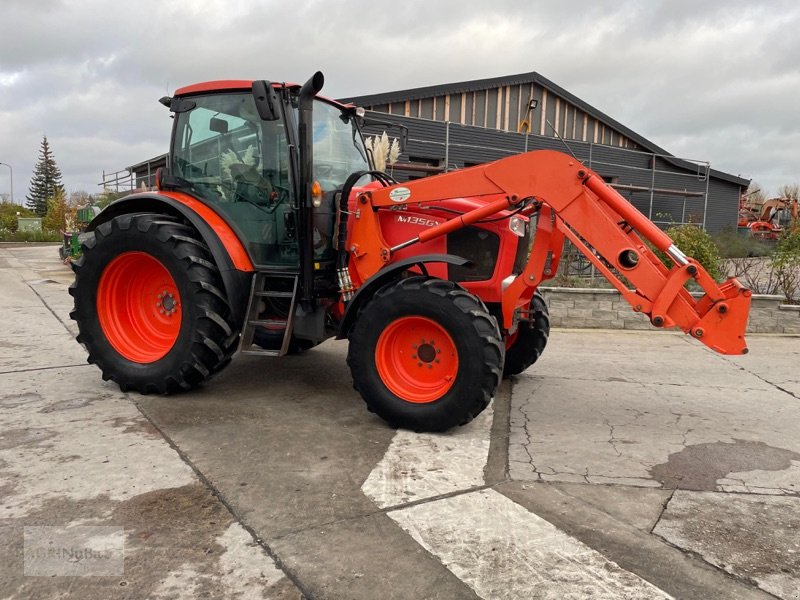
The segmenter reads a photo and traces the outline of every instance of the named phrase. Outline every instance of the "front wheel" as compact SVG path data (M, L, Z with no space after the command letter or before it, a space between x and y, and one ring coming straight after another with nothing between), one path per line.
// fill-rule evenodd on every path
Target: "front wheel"
M550 326L549 311L544 299L537 290L533 296L529 306L529 319L520 322L516 333L507 340L504 371L504 377L520 374L534 364L540 357L544 350L549 338Z
M488 405L501 379L504 351L497 323L480 300L453 282L427 277L413 276L382 288L360 313L350 336L348 360L355 386L370 409L392 425L417 431L441 431L469 422Z
M231 324L231 313L219 272L208 248L194 229L168 216L144 213L119 216L98 226L94 232L83 240L81 258L73 264L75 281L69 290L76 303L71 316L77 322L80 333L77 339L88 349L88 361L101 369L104 379L115 381L123 391L134 389L142 393L169 393L193 387L227 365L236 347L237 335Z

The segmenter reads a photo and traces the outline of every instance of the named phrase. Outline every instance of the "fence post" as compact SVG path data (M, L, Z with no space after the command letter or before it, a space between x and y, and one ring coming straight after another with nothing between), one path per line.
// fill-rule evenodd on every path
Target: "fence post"
M652 221L653 206L654 200L655 177L656 155L652 153L651 158L651 175L650 198L648 215L648 219Z
M709 189L710 177L710 163L706 163L706 172L705 181L706 185L704 197L704 204L703 219L702 228L705 232L706 228L707 210Z
M444 171L446 174L449 170L449 137L450 121L445 121L445 160Z

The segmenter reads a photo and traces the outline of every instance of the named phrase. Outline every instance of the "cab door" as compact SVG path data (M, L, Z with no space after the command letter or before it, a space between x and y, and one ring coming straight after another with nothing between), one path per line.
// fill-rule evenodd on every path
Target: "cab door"
M256 267L293 271L299 268L298 242L295 221L296 192L291 177L289 142L285 120L263 121L258 115L251 92L235 92L192 97L196 107L177 115L175 142L172 154L172 173L190 183L191 192L222 215L231 225L245 244Z

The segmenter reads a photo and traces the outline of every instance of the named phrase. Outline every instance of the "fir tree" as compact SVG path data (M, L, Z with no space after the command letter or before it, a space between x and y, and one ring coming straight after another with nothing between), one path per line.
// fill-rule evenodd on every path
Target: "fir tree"
M34 170L27 199L27 207L35 211L38 216L44 217L48 210L48 201L58 193L63 194L64 188L62 181L62 175L56 163L48 143L46 136L44 136L41 144L39 158Z

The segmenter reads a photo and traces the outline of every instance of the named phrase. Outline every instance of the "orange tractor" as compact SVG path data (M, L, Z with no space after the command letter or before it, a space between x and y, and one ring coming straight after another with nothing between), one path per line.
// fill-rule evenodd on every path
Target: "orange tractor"
M305 350L331 337L349 339L348 362L355 385L369 408L394 426L437 431L468 422L487 406L503 376L521 373L540 357L549 336L548 310L536 287L555 275L565 238L577 246L633 307L659 328L677 327L721 354L742 354L751 294L733 278L720 285L627 201L575 158L553 151L530 152L472 168L400 184L374 168L362 138L363 110L319 97L324 77L318 72L302 86L261 81L217 81L188 86L161 100L175 116L168 168L158 173L157 190L128 196L111 204L93 220L83 238L81 259L74 263L73 313L90 361L124 390L163 394L193 388L225 367L235 353L280 356ZM706 293L697 300L683 286L693 278ZM665 267L644 240L665 252L674 264Z

